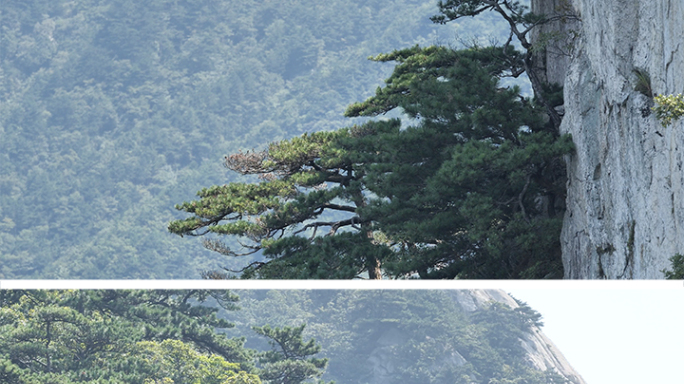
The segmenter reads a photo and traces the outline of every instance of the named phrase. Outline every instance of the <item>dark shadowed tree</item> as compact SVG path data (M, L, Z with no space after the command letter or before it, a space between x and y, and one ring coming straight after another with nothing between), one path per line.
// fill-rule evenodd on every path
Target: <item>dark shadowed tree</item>
M557 277L562 276L558 241L566 176L560 158L573 148L568 137L560 137L552 122L544 122L545 109L522 95L517 87L501 87L500 78L517 75L526 56L508 46L457 50L442 47L412 48L378 56L373 60L398 63L385 88L378 88L375 96L347 108L347 116L377 116L398 109L410 119L407 125L396 119L383 119L332 132L322 132L272 144L267 151L243 153L227 157L227 167L244 174L260 174L263 180L257 183L234 183L202 190L198 201L184 203L176 208L192 213L192 217L171 223L168 229L177 234L203 235L209 232L242 236L247 253L263 252L266 259L254 261L243 270L243 277L295 278L354 278L365 270L370 278L419 276L425 278L486 278ZM240 255L225 245L209 239L207 246L229 255ZM342 219L319 220L329 210L347 214ZM318 229L323 227L330 228L323 236Z
M457 51L441 47L416 48L378 56L375 60L399 62L385 88L378 89L374 97L349 107L347 116L376 116L398 108L412 119L409 126L401 126L398 121L383 121L370 125L364 137L349 138L341 145L356 154L366 187L374 198L360 210L361 216L371 221L388 239L387 243L395 253L383 266L391 276L405 276L416 273L423 278L537 278L562 276L559 238L565 188L565 174L561 156L573 149L570 138L558 134L552 122L544 122L545 109L530 99L521 96L517 87L504 88L500 84L500 78L516 73L525 57L510 47L475 48Z
M560 126L561 117L555 109L554 97L549 86L542 79L541 73L544 69L539 67L534 60L534 50L540 47L535 47L533 42L530 38L530 32L541 25L560 20L574 19L578 18L568 6L560 6L556 15L544 15L531 13L528 7L514 0L439 0L438 5L440 13L432 17L433 22L444 24L465 17L474 17L484 12L496 12L509 24L510 30L509 37L504 45L505 49L513 42L513 38L516 38L524 50L521 62L522 66L515 76L526 73L530 81L536 97L547 113L553 125L557 130Z

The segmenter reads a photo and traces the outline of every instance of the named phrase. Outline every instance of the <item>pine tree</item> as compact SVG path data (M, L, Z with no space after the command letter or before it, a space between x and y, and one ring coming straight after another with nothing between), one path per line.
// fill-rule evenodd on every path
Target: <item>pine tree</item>
M181 235L204 235L210 233L239 236L244 254L214 238L205 240L206 247L231 256L254 255L259 257L237 272L244 278L406 278L560 278L562 274L559 238L564 205L565 173L562 157L573 149L570 137L559 135L560 117L554 108L563 102L542 82L533 61L532 46L526 37L533 27L565 16L545 17L531 14L515 1L440 1L440 13L432 20L442 23L488 11L498 12L511 26L511 38L502 46L456 50L438 46L403 49L374 57L376 61L398 63L392 75L373 97L348 107L346 116L376 117L398 109L409 120L381 119L331 132L321 132L271 144L265 152L239 153L226 158L226 167L245 175L259 175L263 181L211 187L198 192L201 199L176 206L194 216L170 223L169 231ZM522 97L518 88L501 86L503 77L516 77L527 72L535 92L535 98ZM510 43L514 35L525 50L518 53ZM225 278L225 274L215 273L207 277ZM324 236L317 229L330 228Z
M321 346L316 344L314 339L304 342L302 336L305 325L297 327L272 328L267 325L262 327L252 327L255 332L269 339L272 350L260 354L259 361L262 365L259 376L270 383L275 384L298 384L308 380L321 377L327 365L328 359L310 357L320 352Z
M499 80L515 71L524 56L509 48L474 48L458 51L442 47L415 48L376 57L378 61L395 61L399 63L383 88L365 102L352 105L347 111L348 116L375 116L399 108L412 119L411 125L404 127L395 120L367 124L366 136L347 139L343 144L345 149L358 153L358 168L365 176L364 184L374 199L360 209L362 215L389 239L387 243L394 251L393 258L388 258L384 266L391 276L408 276L417 272L421 278L537 278L562 276L558 241L563 208L565 176L561 156L573 149L569 137L559 135L551 122L544 123L544 110L532 100L521 96L518 87L502 88Z
M200 200L181 204L175 208L194 214L190 218L172 222L169 226L170 232L182 235L204 235L208 233L238 236L243 252L237 251L218 240L206 240L204 245L213 250L235 258L260 253L267 259L254 261L240 270L242 277L279 278L356 278L365 272L370 279L380 278L380 262L386 249L375 245L368 230L369 222L357 214L358 209L366 204L362 183L363 175L357 172L348 153L335 146L339 139L356 135L354 128L328 132L319 132L271 144L266 151L240 153L225 157L225 166L244 175L259 175L260 181L256 183L236 183L204 189L198 193Z
M150 359L145 346L150 350L172 344L194 359L189 365L223 366L230 369L237 382L256 383L258 378L253 372L254 352L243 348L244 338L230 339L216 330L233 327L231 323L216 316L217 308L198 305L212 297L227 309L234 309L237 297L227 292L209 291L110 291L99 290L95 291L8 291L0 293L0 377L16 383L141 383L148 379L157 379L166 357L159 357L156 362ZM210 377L200 371L195 374Z
M365 269L372 276L408 277L415 273L424 278L483 278L558 277L561 273L558 239L564 189L564 173L560 157L573 148L568 137L560 137L552 123L544 123L543 110L532 100L521 96L518 87L502 88L499 79L516 73L524 57L510 47L473 48L459 51L443 47L415 47L376 57L377 61L399 62L385 88L379 88L375 96L349 107L346 115L375 117L398 108L412 120L409 127L397 119L371 121L360 126L309 135L271 145L266 152L233 155L227 159L228 167L244 174L260 174L264 180L257 184L237 183L200 191L201 200L177 206L196 216L171 223L170 230L181 235L213 233L240 235L252 241L247 247L253 252L260 251L270 260L250 263L242 277L299 278L354 278ZM351 215L339 220L312 221L329 209ZM230 255L238 253L209 240L210 247ZM326 236L316 236L316 229L325 225L331 228ZM337 231L345 225L349 231Z
M545 78L541 74L542 69L534 61L534 51L540 47L534 47L533 41L529 38L529 34L535 27L555 21L564 21L570 19L578 19L567 4L560 4L557 10L559 14L551 15L535 14L529 11L529 7L522 5L519 1L501 0L442 0L438 1L439 14L431 18L433 22L442 24L466 17L474 17L484 12L496 12L509 24L510 30L509 38L504 44L504 50L509 47L515 37L525 51L521 58L521 69L515 72L515 76L526 73L530 81L536 97L541 105L545 107L545 111L554 127L558 130L561 122L561 115L554 109L553 96L550 91L550 87L541 79Z

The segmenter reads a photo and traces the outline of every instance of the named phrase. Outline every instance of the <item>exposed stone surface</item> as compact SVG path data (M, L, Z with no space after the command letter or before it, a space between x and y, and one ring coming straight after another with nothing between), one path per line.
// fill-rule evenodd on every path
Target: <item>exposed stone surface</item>
M521 342L523 346L528 353L528 359L531 365L537 369L541 370L554 369L563 376L574 384L586 384L582 378L571 366L562 354L553 343L553 342L546 337L539 328L533 327L533 333L528 334ZM481 307L490 301L496 301L507 305L512 308L518 308L517 302L503 290L455 290L451 292L455 299L465 311L471 312Z
M579 33L580 27L570 0L533 0L530 5L533 13L550 17L561 17L560 19L541 25L530 31L530 39L536 47L535 65L541 69L542 80L550 83L563 85L570 61L576 37Z
M566 278L650 279L663 277L661 270L671 267L668 259L676 253L684 253L684 134L684 124L681 120L663 128L652 114L647 115L653 101L633 89L636 83L635 69L642 69L649 73L654 94L684 93L684 3L680 0L573 0L573 6L581 18L580 34L565 80L565 116L560 131L572 133L577 152L568 158L568 187L567 208L561 240ZM538 4L555 0L539 0Z

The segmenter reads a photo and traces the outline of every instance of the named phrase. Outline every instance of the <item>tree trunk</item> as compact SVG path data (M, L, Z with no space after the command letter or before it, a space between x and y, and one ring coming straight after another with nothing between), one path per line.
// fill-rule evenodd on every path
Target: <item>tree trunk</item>
M374 256L368 256L366 262L369 279L374 280L378 280L382 279L381 264L379 260Z

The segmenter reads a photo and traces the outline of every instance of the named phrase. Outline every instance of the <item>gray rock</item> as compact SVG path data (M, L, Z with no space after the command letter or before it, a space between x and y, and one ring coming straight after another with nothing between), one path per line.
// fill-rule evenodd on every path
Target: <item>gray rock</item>
M680 121L663 128L653 114L644 113L653 104L649 98L634 90L636 79L634 69L643 69L650 75L653 92L659 94L683 93L684 86L684 2L677 0L646 1L600 0L573 0L573 6L581 18L580 33L565 78L565 115L560 131L572 133L577 152L567 158L568 178L567 210L561 238L566 278L651 279L663 277L662 270L670 267L668 259L676 253L684 253L684 135L684 122ZM538 3L554 3L556 0L539 0ZM560 61L557 67L562 67L567 63Z
M551 368L574 384L586 384L582 378L571 366L551 340L547 338L539 328L533 326L533 331L527 334L520 341L527 353L527 358L530 365L536 369L544 371ZM515 300L503 290L454 290L450 292L455 301L466 311L471 312L484 307L488 302L493 301L502 303L512 308L520 307Z
M572 55L572 51L575 44L575 38L578 34L580 29L577 20L571 17L566 17L540 26L530 31L530 38L536 48L535 63L538 68L542 69L542 80L550 83L563 84ZM532 0L530 9L535 14L551 16L557 16L573 14L573 10L568 0Z

